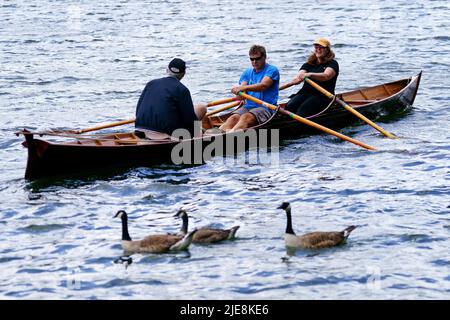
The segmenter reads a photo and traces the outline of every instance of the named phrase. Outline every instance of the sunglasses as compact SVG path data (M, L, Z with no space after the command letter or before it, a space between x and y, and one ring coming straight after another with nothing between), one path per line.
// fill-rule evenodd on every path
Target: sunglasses
M250 60L253 61L258 61L264 57L262 56L258 56L260 57L256 57L254 58L250 57Z

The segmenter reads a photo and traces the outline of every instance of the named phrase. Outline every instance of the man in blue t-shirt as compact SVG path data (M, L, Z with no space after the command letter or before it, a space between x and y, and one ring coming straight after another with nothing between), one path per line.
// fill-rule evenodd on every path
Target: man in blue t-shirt
M194 133L194 122L202 119L206 113L206 104L198 104L194 106L189 89L179 81L185 76L186 64L182 59L174 58L169 64L166 71L167 77L153 80L147 83L139 99L136 110L136 118L135 125L136 131L144 132L148 136L157 133L163 133L171 135L174 130L179 129L187 129L193 137Z
M232 88L231 93L236 94L241 91L246 91L249 95L276 106L278 98L280 75L278 69L274 66L266 63L266 51L263 46L253 45L249 51L249 56L251 61L252 67L247 69L243 72L239 81L240 85ZM248 100L245 105L234 112L220 128L222 131L232 132L237 130L244 129L266 122L272 115L272 111L265 107Z

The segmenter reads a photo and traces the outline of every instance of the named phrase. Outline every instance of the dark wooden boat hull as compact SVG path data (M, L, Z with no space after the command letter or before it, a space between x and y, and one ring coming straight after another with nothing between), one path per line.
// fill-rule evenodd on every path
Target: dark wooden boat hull
M32 134L25 134L26 140L24 144L28 149L28 157L25 179L34 180L46 176L75 173L87 169L104 168L110 166L149 166L157 164L174 164L199 165L215 156L233 155L261 144L257 141L255 145L250 145L246 139L246 144L240 147L233 144L233 149L226 149L224 144L219 144L225 148L215 150L211 154L205 151L207 147L216 141L220 136L211 136L201 139L192 139L179 142L170 141L163 143L136 145L104 146L92 146L55 144L44 140L34 138ZM173 161L172 153L182 156L182 163ZM227 134L227 138L240 137L240 133ZM191 151L186 155L179 152L180 148ZM264 144L271 147L270 134ZM177 146L178 150L173 149Z
M100 147L92 146L55 144L41 139L36 139L31 135L25 134L28 151L28 155L27 166L25 174L25 179L34 180L46 176L70 173L75 173L85 169L98 168L106 167L112 165L124 165L128 164L132 165L147 164L149 165L161 162L166 162L170 161L170 154L174 144L159 144L143 147L138 147L129 145L119 146L108 146Z
M180 142L170 140L145 143L126 144L98 144L57 143L35 138L33 133L22 131L26 140L24 144L28 150L28 158L25 179L34 180L46 176L74 173L87 169L101 168L112 165L139 166L148 166L154 164L173 163L172 154L180 143L188 147L193 151L189 159L189 164L200 164L209 157L198 157L209 145L222 135L205 136L201 138L191 139ZM412 106L420 83L421 73L413 77L367 89L360 89L341 94L341 98L350 101L362 96L366 102L360 105L356 102L353 107L372 120L382 116L397 114L403 112ZM281 114L275 114L267 123L255 127L255 129L279 129L281 137L290 137L317 132L318 131ZM359 121L356 117L338 105L333 104L323 113L310 117L310 120L333 129L337 129ZM206 128L218 125L225 120L227 116L217 116L203 122ZM381 86L386 86L385 98L367 103L372 88L377 97L383 96L374 91L381 90ZM215 156L233 153L241 151L234 148L230 150L224 150L211 155ZM393 93L388 90L398 91ZM272 143L269 139L268 146ZM236 137L240 134L234 133ZM250 146L246 145L245 150ZM398 86L399 90L394 89Z

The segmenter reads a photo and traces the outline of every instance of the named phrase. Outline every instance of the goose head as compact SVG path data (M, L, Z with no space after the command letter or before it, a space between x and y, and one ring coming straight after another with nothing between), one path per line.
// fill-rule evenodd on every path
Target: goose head
M126 221L127 217L127 213L123 210L118 210L114 217L115 218L120 218L121 220L125 219Z
M185 210L181 209L174 215L174 217L183 218L186 216L187 216L187 212Z
M288 202L284 202L276 209L281 209L286 210L291 208L290 203Z

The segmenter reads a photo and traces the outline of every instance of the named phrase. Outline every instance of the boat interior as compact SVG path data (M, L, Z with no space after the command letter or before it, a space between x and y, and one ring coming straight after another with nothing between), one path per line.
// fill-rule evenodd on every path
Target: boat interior
M337 94L338 98L344 101L353 107L358 107L379 101L387 98L399 92L408 85L410 79L404 79L393 82L370 87L362 88ZM203 128L208 129L218 127L225 122L229 115L229 112L212 117L209 117L203 120ZM285 107L285 104L280 104L281 109Z

